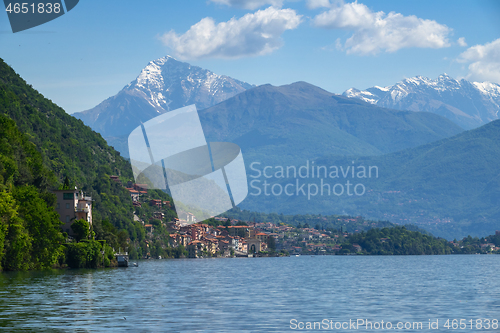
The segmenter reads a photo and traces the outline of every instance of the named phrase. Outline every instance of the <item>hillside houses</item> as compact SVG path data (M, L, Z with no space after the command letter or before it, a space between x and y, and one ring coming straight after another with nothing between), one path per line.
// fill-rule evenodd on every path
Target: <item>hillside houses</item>
M203 223L183 224L181 219L177 219L164 224L169 232L169 237L168 246L175 248L181 246L185 248L188 253L188 257L195 258L221 256L246 256L250 253L256 253L268 250L266 241L270 234L257 230L252 226L225 226L223 225L215 226ZM154 232L154 226L147 224L148 232Z

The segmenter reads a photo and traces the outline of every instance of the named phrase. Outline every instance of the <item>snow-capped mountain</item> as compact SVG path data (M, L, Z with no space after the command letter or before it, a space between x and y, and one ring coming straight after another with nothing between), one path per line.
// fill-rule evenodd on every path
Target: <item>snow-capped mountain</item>
M468 129L476 128L493 120L499 119L500 101L500 85L487 82L470 82L464 79L456 80L446 74L442 74L435 80L420 76L405 79L392 86L384 87L374 86L363 91L353 88L346 90L342 95L352 98L357 98L372 104L383 107L403 110L432 112L448 118L463 128Z
M99 133L120 151L126 153L113 139L119 136L121 141L135 128L144 122L162 113L195 103L198 110L212 106L252 87L250 84L222 75L218 75L208 70L179 61L169 56L167 56L150 62L141 72L135 80L126 86L116 95L107 99L92 109L72 114L77 118L81 119L84 123Z

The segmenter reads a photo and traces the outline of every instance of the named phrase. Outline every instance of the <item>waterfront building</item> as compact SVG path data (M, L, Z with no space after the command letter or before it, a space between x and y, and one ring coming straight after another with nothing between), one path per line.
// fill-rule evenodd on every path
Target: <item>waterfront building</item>
M60 219L64 224L62 227L63 231L69 235L74 236L71 226L75 221L81 219L86 220L89 224L89 228L92 224L92 198L86 195L75 187L75 189L57 190L52 191L56 194L57 199L56 210L58 212Z

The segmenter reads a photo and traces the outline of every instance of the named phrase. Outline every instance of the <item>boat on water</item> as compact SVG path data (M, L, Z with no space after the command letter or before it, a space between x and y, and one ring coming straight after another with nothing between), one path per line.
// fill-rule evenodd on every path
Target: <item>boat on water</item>
M116 256L118 264L118 267L128 267L129 263L129 258L127 253L123 254L117 254Z

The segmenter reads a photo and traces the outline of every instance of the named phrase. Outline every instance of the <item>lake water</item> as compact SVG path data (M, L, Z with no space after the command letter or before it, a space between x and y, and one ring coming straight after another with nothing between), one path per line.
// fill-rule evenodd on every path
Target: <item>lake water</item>
M96 331L131 332L283 332L297 331L317 322L316 330L367 332L424 332L449 331L472 332L483 331L500 332L493 319L500 320L500 255L465 255L460 256L308 256L277 258L196 259L139 261L139 267L92 270L57 270L42 272L0 273L0 331L92 332ZM466 319L455 330L444 328L447 319ZM369 321L372 326L362 326L361 320ZM360 327L349 324L359 320ZM429 319L435 329L429 330ZM388 329L389 321L393 329Z

